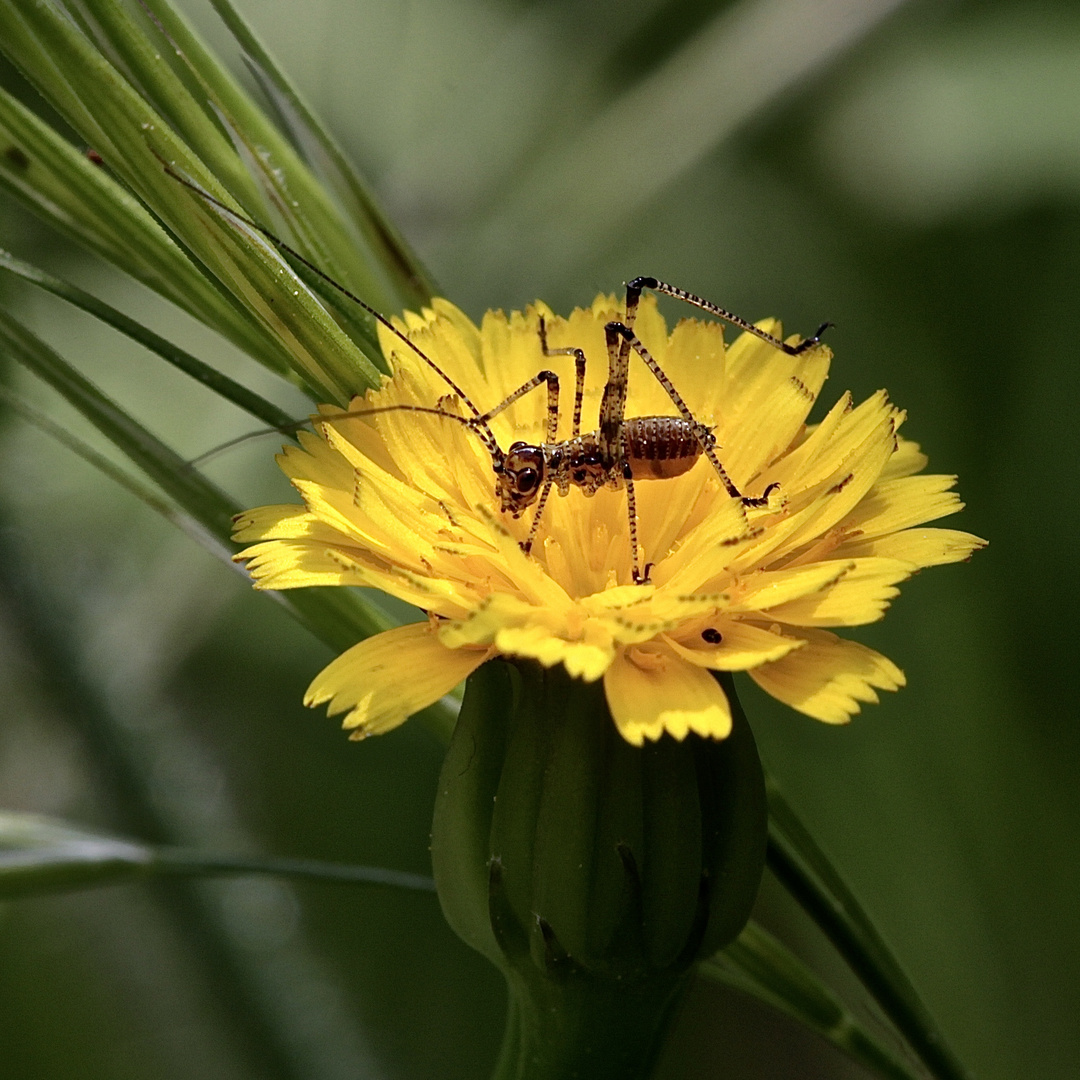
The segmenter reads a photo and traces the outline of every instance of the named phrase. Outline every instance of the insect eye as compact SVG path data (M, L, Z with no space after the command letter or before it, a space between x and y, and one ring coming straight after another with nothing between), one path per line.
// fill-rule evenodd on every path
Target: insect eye
M524 468L517 474L516 481L517 490L521 493L526 494L534 490L537 485L539 478L538 471L532 468Z

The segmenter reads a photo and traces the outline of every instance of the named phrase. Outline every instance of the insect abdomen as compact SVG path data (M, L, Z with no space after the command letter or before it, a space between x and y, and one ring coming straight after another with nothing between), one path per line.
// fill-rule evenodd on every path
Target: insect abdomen
M653 416L629 419L623 422L622 431L632 475L635 480L671 478L687 472L701 455L702 449L691 423L678 417Z

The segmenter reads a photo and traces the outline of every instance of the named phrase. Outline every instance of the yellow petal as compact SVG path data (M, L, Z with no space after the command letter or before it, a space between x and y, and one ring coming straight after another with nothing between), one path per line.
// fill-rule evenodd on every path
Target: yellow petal
M347 536L309 512L305 506L293 504L263 506L245 511L235 516L232 539L239 543L285 539L319 540L330 543L347 543Z
M675 652L690 663L713 670L734 671L747 670L779 659L805 644L803 640L781 635L766 628L737 619L728 619L718 616L709 621L708 629L720 635L720 644L711 644L704 640L700 631L680 636L679 640L666 639Z
M913 564L885 558L864 558L850 561L826 562L820 566L840 565L845 568L843 574L819 590L786 603L768 608L764 613L780 622L800 626L856 626L874 622L882 617L890 602L899 592L896 584L908 578L915 569Z
M347 711L342 727L351 730L354 739L384 732L397 726L410 716L435 702L465 678L491 655L490 649L449 649L443 646L428 622L405 625L368 638L349 649L324 669L310 685L304 699L305 706L314 706L327 702L329 715Z
M820 593L838 581L852 568L852 564L839 561L826 561L804 566L774 571L760 571L747 575L729 590L730 602L723 607L728 611L760 611L774 608L809 595Z
M928 457L920 451L919 444L898 436L895 452L890 458L882 472L882 479L893 479L910 475L920 472L928 463Z
M866 541L856 538L836 549L835 556L856 559L866 556L877 556L907 561L921 568L966 560L975 551L987 546L987 541L968 533L956 530L914 528Z
M810 350L798 357L790 357L764 346L773 355L763 358L764 367L744 390L736 411L725 409L725 421L716 429L721 458L736 484L743 487L789 445L799 432L820 391L828 371L831 353L823 347Z
M723 327L718 323L689 318L681 320L670 334L665 371L687 399L694 401L693 411L700 422L712 427L718 422L727 399L725 374L726 366Z
M361 568L362 553L354 548L353 557L346 556L341 550L320 542L277 540L252 545L234 556L234 560L245 562L257 589L286 589L322 585L344 585L363 586L373 584Z
M893 691L904 685L906 681L902 671L884 656L861 644L838 637L825 631L792 631L807 641L805 645L777 661L751 670L750 675L767 693L809 716L830 724L846 724L852 715L860 711L860 702L876 703L878 698L874 688Z
M604 686L609 707L621 735L633 745L641 745L646 738L655 741L665 732L680 740L692 731L705 737L725 738L731 730L730 706L721 687L707 671L681 658L671 649L659 641L620 649L604 676Z
M951 490L957 480L955 476L930 474L879 481L844 520L840 527L850 532L857 530L867 539L919 525L957 512L964 507L957 494Z

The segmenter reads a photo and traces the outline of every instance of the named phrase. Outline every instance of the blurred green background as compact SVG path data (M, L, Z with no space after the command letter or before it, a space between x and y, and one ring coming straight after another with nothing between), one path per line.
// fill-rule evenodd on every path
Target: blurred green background
M781 315L790 333L833 319L834 368L826 399L888 387L936 471L959 472L968 510L948 523L991 539L970 565L932 570L909 583L886 621L857 634L905 668L910 686L836 730L783 710L744 680L744 699L768 765L877 921L960 1054L982 1080L1074 1077L1080 1054L1078 731L1070 690L1075 653L1080 267L1080 12L1074 3L750 0L728 3L586 0L247 1L241 8L367 174L448 295L473 314L542 297L564 310L641 273L675 282L752 318ZM244 581L41 434L9 418L0 432L0 806L49 813L131 834L229 850L366 862L424 872L439 745L417 724L357 746L299 699L329 654ZM339 1080L484 1077L502 1032L500 980L445 928L433 897L245 878L195 889L119 887L0 909L0 1076L18 1078ZM194 456L251 425L115 334L51 300L16 289L7 293L46 338L186 455ZM738 996L703 983L692 991L659 1074L665 1080L860 1076L833 1051ZM0 207L0 244L85 286L302 414L304 402L182 314L72 249L7 202ZM774 882L766 881L757 914L858 1002L860 990ZM265 441L237 448L209 468L243 502L290 500ZM194 23L241 70L239 58L206 3L188 0ZM9 372L19 389L82 435L86 427L48 392Z

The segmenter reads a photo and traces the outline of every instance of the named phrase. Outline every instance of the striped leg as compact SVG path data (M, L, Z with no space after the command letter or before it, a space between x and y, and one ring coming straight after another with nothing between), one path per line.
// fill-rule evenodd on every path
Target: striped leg
M834 324L826 322L821 325L812 337L805 339L795 346L789 345L746 320L696 295L651 277L638 277L627 284L627 313L631 310L631 295L633 295L633 306L635 310L642 289L649 289L681 300L708 312L718 318L756 336L767 343L789 355L797 356L819 344L821 335ZM632 329L634 323L628 317L625 324Z

